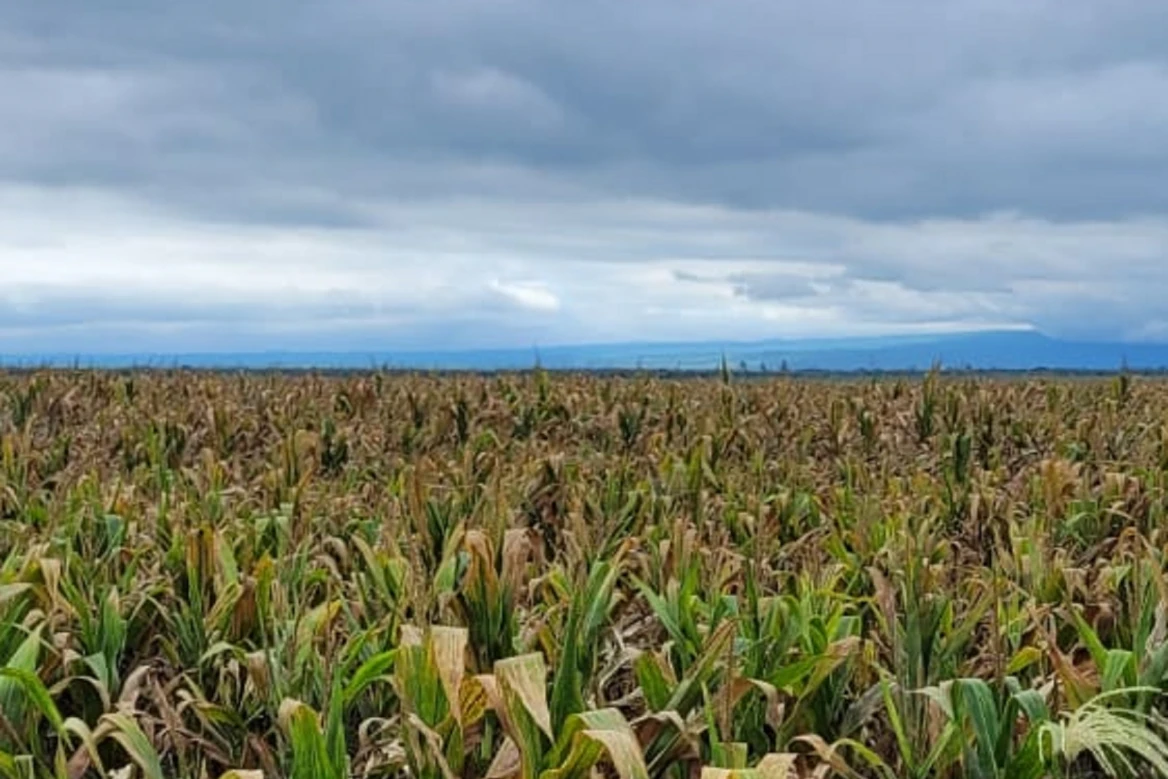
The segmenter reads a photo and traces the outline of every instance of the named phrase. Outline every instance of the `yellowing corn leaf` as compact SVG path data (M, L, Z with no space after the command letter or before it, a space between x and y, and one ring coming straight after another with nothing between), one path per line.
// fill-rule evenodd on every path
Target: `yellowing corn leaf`
M777 730L781 727L784 714L784 705L776 688L772 685L762 680L739 677L735 679L731 687L731 706L736 707L750 690L756 690L761 693L766 701L765 716L767 725Z
M334 600L323 603L309 611L297 627L296 636L296 646L302 650L310 646L313 640L324 635L341 608L341 601Z
M472 725L480 720L491 705L488 694L479 677L469 677L462 680L459 692L459 701L458 705L461 712L464 727Z
M519 775L521 770L521 756L518 748L513 740L509 738L504 738L504 742L492 761L486 775L486 779L511 779Z
M1076 709L1085 704L1095 696L1098 691L1098 683L1073 663L1072 659L1060 651L1057 646L1051 645L1049 652L1056 674L1063 683L1064 689L1072 708Z
M475 529L466 531L464 539L464 544L470 557L469 567L466 576L468 581L481 583L485 590L482 594L484 598L493 600L501 597L500 585L494 562L494 551L489 539L483 531Z
M700 779L763 779L758 771L750 768L720 768L707 766L701 768Z
M432 649L440 680L456 722L463 724L461 705L461 686L465 669L465 658L468 641L468 632L465 628L445 627L436 626L431 628Z
M67 779L81 779L89 770L92 763L99 767L99 773L102 768L102 764L95 735L84 721L72 717L65 720L62 728L82 743L66 763L65 772Z
M688 739L694 748L694 755L698 755L698 742L693 736L692 730L677 712L669 710L660 712L651 712L637 719L634 723L634 728L643 747L649 745L663 733L671 730Z
M495 675L500 701L497 708L505 731L515 743L520 755L522 775L524 779L536 779L543 767L546 742L553 738L546 692L546 666L542 654L528 654L495 662Z
M32 585L28 583L14 583L8 584L0 585L0 606L24 593L32 589Z
M823 656L817 663L814 671L804 690L804 695L815 689L846 660L854 654L861 646L861 639L857 636L850 636L832 643L827 649Z
M895 590L883 573L875 567L869 567L868 571L872 580L875 592L875 599L888 629L893 631L897 622L897 611Z
M446 756L442 737L415 715L411 713L406 715L406 730L408 739L419 741L419 737L425 748L426 764L437 765L444 779L456 779L456 775L450 766Z
M606 756L622 779L647 779L648 771L640 745L633 730L618 709L609 708L580 713L569 716L553 750L547 756L547 763L552 767L542 773L542 779L586 779L594 767Z
M468 692L463 695L480 695L484 698L485 706L494 711L507 728L507 713L497 679L494 674L480 674L467 679Z
M415 625L401 625L399 645L404 647L413 646L422 646L424 643L424 634L422 630Z
M546 683L547 671L545 661L542 654L532 653L498 661L495 666L495 677L502 695L503 703L513 720L516 706L521 706L538 726L540 730L550 738L554 738L546 694Z
M1018 651L1010 660L1005 669L1006 675L1013 675L1030 666L1041 659L1043 653L1037 647L1031 646L1025 646Z
M103 716L100 721L106 728L108 737L117 742L143 773L144 779L164 779L160 757L150 741L134 719L122 713L111 713Z
M267 696L271 687L271 671L266 651L256 651L246 654L246 666L248 677L257 694L263 699Z
M769 753L762 758L755 769L762 779L788 779L796 775L796 767L797 755L786 753Z
M136 708L137 701L145 688L152 669L150 665L143 665L134 669L126 678L122 685L122 689L117 704L118 710L131 711Z
M873 768L877 770L880 776L892 779L896 776L887 765L875 752L854 740L844 739L830 745L821 736L811 734L797 737L795 741L807 744L812 747L817 757L837 774L853 779L863 779L863 775L850 766L840 752L840 748L846 746Z
M314 717L316 716L312 709L302 702L295 699L287 698L282 701L278 710L278 720L281 727L286 731L290 729L293 719L305 711L312 713Z
M503 585L513 596L518 591L525 579L527 565L531 555L533 546L528 529L513 528L506 531L504 536L502 558L502 571Z
M758 779L756 772L750 769L731 769L712 767L702 767L700 775L700 779Z
M615 730L590 730L579 731L573 736L571 749L562 764L541 774L541 779L588 779L594 766L604 757L608 757L621 779L648 779L648 771L639 747L632 733Z
M796 768L797 755L772 753L765 756L755 768L738 768L734 769L710 767L702 767L700 775L702 779L791 779L797 777Z

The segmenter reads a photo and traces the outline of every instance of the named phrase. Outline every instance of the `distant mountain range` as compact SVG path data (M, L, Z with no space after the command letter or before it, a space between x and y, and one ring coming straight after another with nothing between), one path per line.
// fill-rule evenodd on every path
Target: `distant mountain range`
M922 336L828 339L771 340L755 342L637 343L456 351L348 352L297 352L86 355L42 354L0 356L4 367L69 366L112 368L137 367L182 367L236 369L316 369L519 370L540 366L550 369L603 370L704 371L717 370L724 358L732 369L752 372L789 370L837 372L926 370L937 362L949 369L998 370L1113 371L1125 367L1140 371L1168 369L1168 343L1066 341L1031 331L1006 331Z

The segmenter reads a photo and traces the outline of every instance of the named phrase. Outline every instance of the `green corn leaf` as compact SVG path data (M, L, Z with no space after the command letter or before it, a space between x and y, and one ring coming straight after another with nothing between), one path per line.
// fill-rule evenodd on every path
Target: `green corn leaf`
M396 652L394 663L394 676L398 694L405 710L416 715L431 727L435 727L449 714L449 704L443 691L431 648L417 630L403 628L402 640Z
M389 670L393 667L396 655L396 650L389 650L370 657L355 671L346 683L342 693L342 701L347 708L364 690L377 681L385 678Z
M1105 693L1113 691L1122 687L1134 687L1138 680L1135 656L1132 651L1120 649L1108 649L1105 654L1104 662L1100 669L1101 692Z
M1050 713L1045 700L1041 693L1035 690L1020 690L1013 693L1012 697L1024 713L1032 726L1037 726L1051 719Z
M28 686L21 681L24 677L35 673L40 655L42 630L39 626L28 634L13 653L3 670L10 672L0 675L0 709L7 718L18 727L23 723L26 710L26 701L25 688Z
M881 684L882 694L890 724L893 730L902 759L909 765L915 764L914 752L895 701L892 686L888 679L882 679Z
M730 620L722 623L706 640L702 653L675 689L666 708L685 716L702 700L702 686L712 687L726 658L727 651L731 645L736 633L736 624Z
M346 779L347 766L334 764L325 735L320 728L317 713L300 701L289 699L283 702L280 707L279 717L291 743L292 753L292 772L289 779Z
M650 711L663 711L668 707L671 698L674 685L666 676L666 671L671 671L666 663L653 652L643 652L634 659L634 673Z
M1081 640L1088 650L1097 668L1101 673L1107 662L1107 650L1098 636L1095 630L1091 627L1077 610L1071 609L1072 620Z
M584 711L584 692L589 683L595 658L595 650L610 609L614 589L620 574L619 567L608 562L598 562L591 568L586 586L573 597L566 622L562 649L553 680L551 699L552 726L556 729L561 728L569 715Z
M160 758L155 749L134 719L123 713L117 712L103 715L101 722L108 726L108 737L117 742L142 772L144 779L165 779Z
M0 775L6 779L28 779L32 774L12 755L7 752L0 750Z
M996 750L1001 726L997 705L994 694L989 685L979 679L961 679L953 682L953 687L957 700L956 712L960 718L963 714L972 723L979 775L989 777L996 777L999 772Z
M63 730L64 722L61 715L48 690L36 674L22 668L8 667L0 669L0 685L10 685L14 693L22 696L21 704L31 703L33 708L48 721L55 731L59 733Z

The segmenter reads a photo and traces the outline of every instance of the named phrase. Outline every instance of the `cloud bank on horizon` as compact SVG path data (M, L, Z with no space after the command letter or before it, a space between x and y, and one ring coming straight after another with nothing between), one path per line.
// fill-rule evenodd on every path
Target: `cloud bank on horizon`
M1168 46L1168 5L1158 0L973 0L681 1L410 0L220 0L163 6L149 0L5 4L0 41L0 352L460 348L638 340L750 339L1028 327L1072 337L1168 340Z

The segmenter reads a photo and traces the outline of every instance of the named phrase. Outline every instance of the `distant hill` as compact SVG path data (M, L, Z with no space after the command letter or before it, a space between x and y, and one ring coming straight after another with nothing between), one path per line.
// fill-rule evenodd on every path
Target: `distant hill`
M1113 371L1125 366L1135 370L1168 369L1168 344L1060 340L1029 330L938 335L865 338L776 340L754 342L638 343L460 351L342 352L298 352L88 355L9 355L1 358L5 366L32 367L40 365L98 367L298 368L343 369L495 370L526 369L538 364L548 369L627 369L699 371L716 370L724 357L734 370L744 364L749 371L828 371L833 372L926 370L936 362L953 369L1000 370Z

